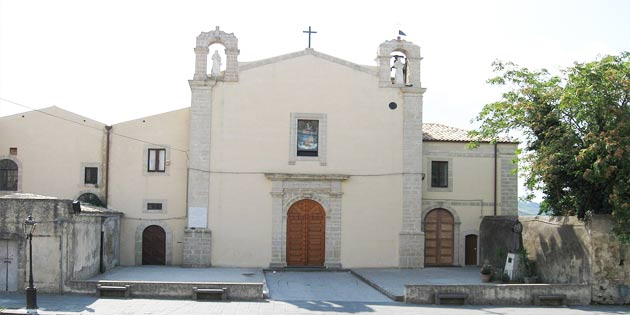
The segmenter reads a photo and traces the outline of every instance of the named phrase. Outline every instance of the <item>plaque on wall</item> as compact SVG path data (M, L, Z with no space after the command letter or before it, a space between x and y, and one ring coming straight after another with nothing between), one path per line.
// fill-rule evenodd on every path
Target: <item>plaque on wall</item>
M207 208L203 207L189 207L188 214L188 228L207 228Z

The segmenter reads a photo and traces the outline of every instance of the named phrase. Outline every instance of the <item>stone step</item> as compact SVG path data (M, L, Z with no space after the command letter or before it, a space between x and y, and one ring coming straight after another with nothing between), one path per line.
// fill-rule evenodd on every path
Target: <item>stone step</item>
M98 297L121 297L128 298L130 297L131 289L130 291L131 286L129 285L119 286L103 285L99 284L98 283L96 292Z
M192 300L227 300L227 288L204 288L192 287Z
M548 294L544 295L534 295L534 305L556 306L566 306L567 304L567 298L565 294Z
M435 304L439 305L444 304L456 304L463 305L467 304L468 296L468 294L464 293L456 293L442 292L438 292L436 293L435 294Z

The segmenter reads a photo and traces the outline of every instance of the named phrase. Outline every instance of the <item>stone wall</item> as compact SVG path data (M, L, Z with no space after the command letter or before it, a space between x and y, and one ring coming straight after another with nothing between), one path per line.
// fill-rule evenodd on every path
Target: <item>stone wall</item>
M620 292L630 285L630 244L621 244L612 233L613 221L609 215L595 215L582 222L574 217L520 217L523 227L523 234L524 246L529 254L529 258L536 261L538 274L541 281L547 283L582 284L590 284L592 303L611 304L630 304L630 295L621 296Z
M86 279L99 273L101 268L100 250L101 246L101 231L103 231L103 264L105 269L112 268L118 261L119 218L120 213L100 208L82 207L81 213L74 213L71 200L66 200L26 194L14 194L0 197L0 240L13 240L18 242L17 265L17 290L22 291L27 285L26 280L29 271L27 261L28 244L23 231L23 223L30 213L37 223L32 242L33 248L33 264L34 284L41 293L61 293L67 290L68 281L74 279Z
M508 252L513 252L520 247L520 234L514 232L514 227L518 222L518 217L514 216L487 216L482 219L479 232L479 263L483 265L486 261L493 266L502 268L505 264Z
M588 285L565 285L557 284L553 285L537 284L490 284L486 285L405 285L405 302L417 304L435 304L435 295L438 293L468 294L468 299L466 303L476 305L533 305L536 295L563 294L567 296L567 305L586 305L590 304L590 289Z

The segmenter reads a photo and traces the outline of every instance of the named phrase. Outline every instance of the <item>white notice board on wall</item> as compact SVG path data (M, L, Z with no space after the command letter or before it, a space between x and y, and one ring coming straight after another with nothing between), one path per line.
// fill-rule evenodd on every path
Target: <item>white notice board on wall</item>
M188 228L207 228L207 208L203 207L189 207L188 212Z

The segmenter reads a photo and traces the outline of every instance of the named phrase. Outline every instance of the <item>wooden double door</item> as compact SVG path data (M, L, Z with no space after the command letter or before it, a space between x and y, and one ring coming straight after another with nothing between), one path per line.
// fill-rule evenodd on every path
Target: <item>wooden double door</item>
M287 216L286 257L288 266L323 266L325 259L325 212L322 206L318 203L312 200L305 199L297 202L292 205L288 211Z
M434 209L427 214L424 221L425 243L425 266L451 266L454 262L454 218L446 209Z

